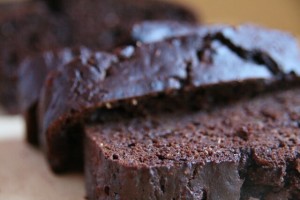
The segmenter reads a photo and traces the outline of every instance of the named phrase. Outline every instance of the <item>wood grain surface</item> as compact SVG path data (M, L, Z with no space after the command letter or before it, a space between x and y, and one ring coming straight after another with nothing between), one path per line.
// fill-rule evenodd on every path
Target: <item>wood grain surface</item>
M62 176L55 176L49 171L41 152L28 146L23 140L23 136L24 124L20 116L12 117L4 116L0 116L0 200L48 200L56 199L71 200L84 199L84 187L83 176L79 174L70 174ZM296 35L300 36L300 0L204 0L172 0L186 5L196 11L206 23L222 23L237 24L245 22L250 22L260 24L272 28L277 28L291 32ZM8 1L10 0L0 0L0 2ZM13 0L17 2L23 0Z

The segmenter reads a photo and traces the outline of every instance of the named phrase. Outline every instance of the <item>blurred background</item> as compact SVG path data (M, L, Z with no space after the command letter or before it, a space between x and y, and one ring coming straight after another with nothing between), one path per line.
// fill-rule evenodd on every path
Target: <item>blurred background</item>
M24 199L59 199L63 196L67 199L83 199L84 193L83 179L81 175L69 175L62 177L55 177L49 171L40 152L26 145L23 141L23 133L24 125L21 117L17 116L3 116L0 109L0 199ZM185 5L195 11L204 23L221 23L238 24L248 22L259 24L272 28L281 29L292 33L300 38L300 0L206 0L165 0L168 1L174 1ZM23 0L0 0L0 2L17 1L25 1ZM35 173L30 173L34 169Z
M231 0L166 0L164 1L178 2L186 5L197 12L202 19L207 23L224 23L237 24L245 22L252 22L275 28L286 30L300 36L300 0ZM21 1L25 1L23 0L0 0L0 2Z
M221 23L238 24L246 22L251 22L256 23L272 28L282 29L291 32L296 35L300 36L300 0L167 0L177 2L184 3L189 6L193 9L196 10L206 23Z
M286 30L300 36L300 0L166 0L164 1L178 2L184 4L188 6L199 14L199 17L203 18L204 22L211 23L224 23L237 24L245 22L252 22L275 28ZM0 0L0 2L23 1L25 0Z

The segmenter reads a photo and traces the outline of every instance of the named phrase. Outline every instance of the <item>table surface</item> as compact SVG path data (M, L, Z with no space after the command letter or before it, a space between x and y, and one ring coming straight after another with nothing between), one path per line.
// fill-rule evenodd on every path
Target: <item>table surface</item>
M9 200L35 200L64 199L69 200L84 199L84 185L83 176L79 174L69 174L61 176L56 176L51 173L48 168L42 153L26 144L23 139L24 122L20 116L11 117L0 115L0 200L4 199ZM237 24L245 22L251 22L263 25L272 28L282 29L290 32L296 35L300 36L300 0L294 0L225 0L172 0L185 4L195 10L206 23L224 23ZM1 2L10 0L0 0Z

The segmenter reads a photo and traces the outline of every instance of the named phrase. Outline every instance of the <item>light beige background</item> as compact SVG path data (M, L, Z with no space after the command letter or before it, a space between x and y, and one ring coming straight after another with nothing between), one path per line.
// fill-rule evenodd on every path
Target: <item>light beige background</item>
M24 126L21 116L14 117L0 116L0 200L47 200L58 199L69 200L84 199L84 186L82 174L72 174L61 176L55 176L49 172L45 161L41 153L23 142L23 132ZM185 4L198 12L206 23L224 23L237 24L245 22L253 22L273 28L277 28L292 32L294 34L300 36L300 0L206 0L172 0ZM10 1L8 0L0 0L0 1Z

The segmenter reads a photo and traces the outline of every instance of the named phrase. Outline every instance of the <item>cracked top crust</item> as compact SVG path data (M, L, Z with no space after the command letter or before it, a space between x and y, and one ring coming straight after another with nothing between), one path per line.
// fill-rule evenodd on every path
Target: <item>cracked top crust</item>
M268 29L252 24L247 24L235 27L222 25L212 26L207 27L203 26L199 27L186 23L163 21L147 21L145 22L136 24L133 28L132 35L135 40L147 43L152 42L156 42L173 37L196 33L199 35L203 35L208 34L207 40L218 40L227 46L239 56L250 61L252 60L259 63L264 64L268 63L268 66L273 73L289 73L293 71L298 74L300 73L300 69L296 66L299 60L299 47L297 42L293 36L287 33L276 30ZM289 51L285 50L288 46Z
M219 27L211 26L199 28L196 33L149 44L141 44L136 47L127 47L114 54L107 54L99 52L89 58L83 59L78 58L60 70L49 76L43 92L41 104L41 111L44 142L50 163L54 169L64 168L68 159L68 144L61 145L68 140L70 127L80 122L93 111L100 108L110 109L116 106L129 104L135 106L142 98L146 101L149 96L165 95L182 91L186 93L196 88L212 90L216 88L224 88L222 92L236 99L236 93L229 94L229 85L239 86L248 84L246 88L257 92L262 90L271 83L280 82L298 81L300 57L300 53L295 39L288 34L276 31L267 30L256 26L245 25L238 27ZM245 40L237 40L240 38L256 38L251 47ZM269 41L274 43L268 48L264 46ZM250 83L256 83L255 87L248 87ZM252 29L258 31L249 33ZM202 94L194 94L198 97ZM62 145L65 149L59 149ZM268 36L262 38L264 34Z

